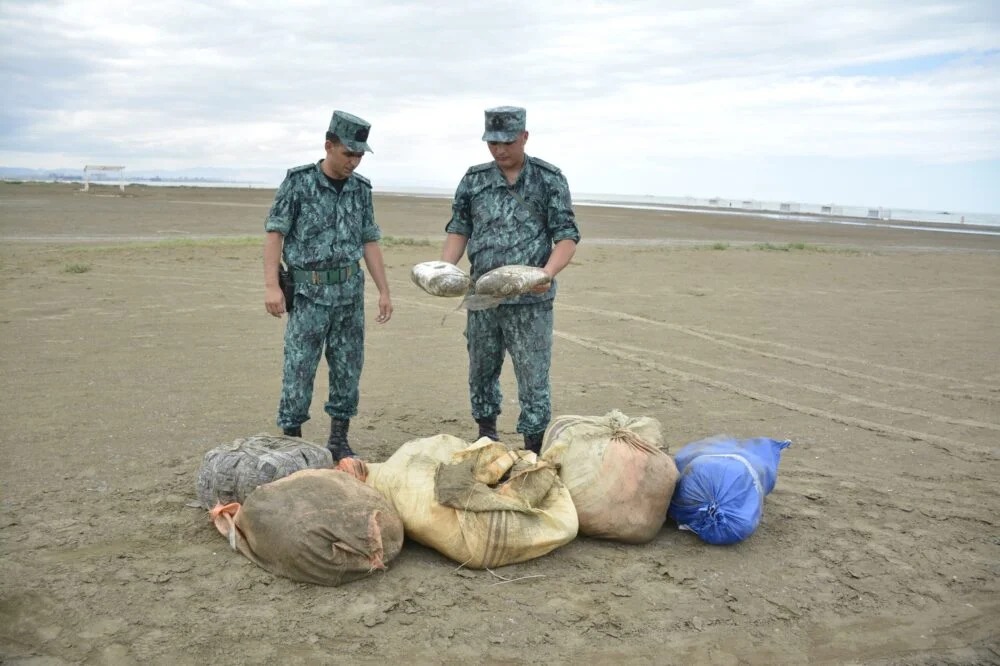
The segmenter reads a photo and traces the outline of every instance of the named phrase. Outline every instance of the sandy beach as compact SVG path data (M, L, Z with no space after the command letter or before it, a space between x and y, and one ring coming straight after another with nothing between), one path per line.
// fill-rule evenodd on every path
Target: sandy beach
M94 187L87 194L70 184L0 183L2 384L6 396L0 480L0 664L54 664L564 663L749 664L999 664L1000 645L1000 237L694 212L578 207L583 243L560 279L552 373L554 414L602 415L613 409L660 420L669 450L718 433L791 440L758 532L736 547L711 547L668 520L651 544L632 546L582 537L544 557L491 572L470 570L410 541L385 572L333 589L275 577L231 550L194 501L196 473L206 450L238 438L275 429L284 323L264 311L261 260L263 222L274 191L206 188ZM441 433L473 438L467 397L464 316L454 300L428 297L409 281L411 265L438 257L450 201L443 199L375 195L395 310L391 323L375 324L375 287L367 281L369 328L360 412L352 424L352 446L365 459L383 461L405 441ZM306 440L325 439L325 367L321 365ZM508 366L500 435L516 446L516 387Z

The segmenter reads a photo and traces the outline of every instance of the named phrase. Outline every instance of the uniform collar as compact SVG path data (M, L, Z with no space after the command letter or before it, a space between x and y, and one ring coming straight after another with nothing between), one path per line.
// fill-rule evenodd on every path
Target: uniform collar
M315 176L321 187L325 187L330 189L334 189L327 176L322 170L321 165L323 161L322 159L315 164ZM358 182L353 173L346 181L341 193L358 188Z
M530 176L533 167L527 154L525 154L522 167L515 182L512 186L525 179ZM498 164L494 160L493 165L493 172L495 177L504 188L508 186L504 175Z

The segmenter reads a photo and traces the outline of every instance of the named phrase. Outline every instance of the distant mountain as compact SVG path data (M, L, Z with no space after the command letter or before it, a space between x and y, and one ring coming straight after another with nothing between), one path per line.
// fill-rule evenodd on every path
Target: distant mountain
M0 178L9 179L54 179L83 178L82 170L62 169L33 169L17 167L4 167L0 166Z

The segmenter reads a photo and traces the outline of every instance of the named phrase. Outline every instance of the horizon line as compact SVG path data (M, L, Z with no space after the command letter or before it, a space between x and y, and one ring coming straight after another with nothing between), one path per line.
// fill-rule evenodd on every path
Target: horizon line
M761 208L755 208L752 204L770 204L789 205L878 210L887 212L904 211L927 213L938 215L973 215L1000 216L1000 211L933 208L916 208L903 206L844 203L832 200L821 202L799 199L777 198L681 195L671 194L600 192L574 191L570 189L575 202L579 198L588 199L587 203L630 203L621 199L675 199L698 200L706 203L679 204L689 206L725 209L768 210ZM114 176L95 175L90 177L90 184L117 186L122 182L139 186L180 186L202 183L205 188L214 185L240 187L250 186L254 189L277 189L281 182L199 176L179 176L175 178L166 178L159 176L138 176L131 179ZM79 177L69 174L60 174L57 169L0 166L0 170L5 169L44 173L52 179L47 179L41 174L34 176L0 175L0 182L23 181L47 183L70 182L84 182L83 168ZM375 187L376 193L421 194L451 196L454 191L454 186L401 184L397 181ZM210 168L234 171L233 167L208 167ZM666 205L673 202L662 202Z

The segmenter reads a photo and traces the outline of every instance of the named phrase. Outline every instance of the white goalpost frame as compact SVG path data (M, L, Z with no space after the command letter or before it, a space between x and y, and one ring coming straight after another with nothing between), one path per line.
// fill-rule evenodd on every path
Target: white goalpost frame
M119 190L124 193L125 188L123 172L125 167L123 166L99 165L86 165L84 168L84 186L82 191L89 191L90 179L90 172L97 171L117 171L119 175Z

